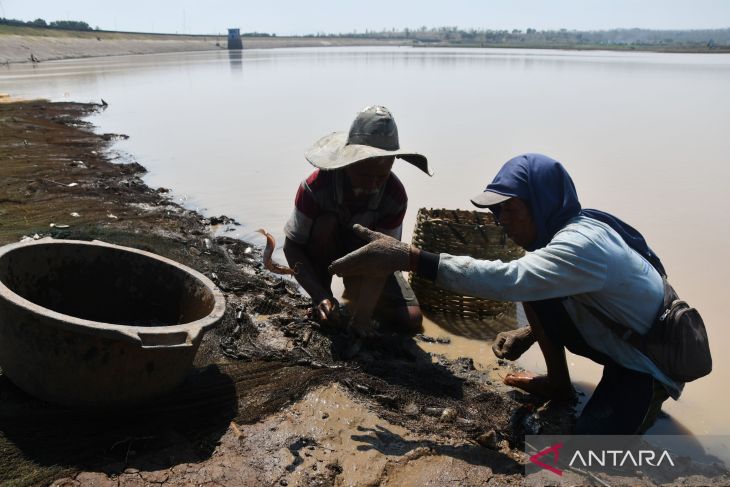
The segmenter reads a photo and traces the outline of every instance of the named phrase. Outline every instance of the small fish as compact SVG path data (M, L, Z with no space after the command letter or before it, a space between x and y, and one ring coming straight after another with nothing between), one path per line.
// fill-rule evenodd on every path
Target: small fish
M278 264L272 260L272 256L276 243L274 237L263 229L258 229L257 232L260 233L266 237L267 241L263 256L264 267L268 270L276 274L291 275L297 274L296 265L294 269Z

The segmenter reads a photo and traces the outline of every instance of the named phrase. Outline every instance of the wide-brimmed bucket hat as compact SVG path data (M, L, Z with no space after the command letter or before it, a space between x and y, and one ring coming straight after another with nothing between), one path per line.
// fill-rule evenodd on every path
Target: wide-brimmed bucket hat
M379 157L394 156L412 164L431 176L433 173L429 170L427 158L423 155L415 152L400 149L397 127L391 112L383 106L369 106L358 113L350 128L349 132L335 132L319 139L316 143L305 152L305 157L312 165L323 170L339 169L364 160Z

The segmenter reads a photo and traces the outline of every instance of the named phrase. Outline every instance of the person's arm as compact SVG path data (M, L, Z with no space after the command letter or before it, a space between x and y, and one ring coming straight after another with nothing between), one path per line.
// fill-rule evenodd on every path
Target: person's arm
M297 272L294 276L297 281L300 285L311 298L317 314L315 318L321 321L325 321L329 319L332 312L337 312L337 301L333 296L331 289L324 287L321 283L303 245L295 242L287 237L284 244L283 249L284 254L290 267L296 266ZM336 315L331 317L336 319Z
M568 296L597 291L604 287L607 277L609 257L590 240L573 231L570 235L563 235L546 246L519 259L508 262L475 259L470 257L442 254L438 255L438 268L434 281L437 286L456 293L490 299L509 301L534 301Z
M314 302L318 302L324 299L332 296L331 289L324 288L317 277L316 273L303 245L286 238L283 248L284 254L290 267L296 266L298 272L294 276L297 281Z
M354 229L368 244L334 262L330 267L330 271L339 275L383 275L398 270L414 270L419 276L433 280L438 287L460 294L505 301L532 301L562 297L601 290L606 282L609 257L601 247L578 232L565 232L545 247L516 260L507 263L446 254L435 254L419 250L414 247L356 225Z
M320 213L320 207L310 185L316 184L321 173L317 169L304 181L300 185L297 192L292 213L284 228L286 238L283 249L287 261L291 267L297 269L296 280L313 300L313 318L319 321L325 321L329 319L338 320L338 304L330 288L323 285L323 280L318 275L306 250L306 243L312 230L313 223Z

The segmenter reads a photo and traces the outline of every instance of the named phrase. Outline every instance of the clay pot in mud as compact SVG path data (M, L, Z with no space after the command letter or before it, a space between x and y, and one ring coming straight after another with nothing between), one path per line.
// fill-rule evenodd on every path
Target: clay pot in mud
M151 253L96 241L90 242L44 239L0 247L0 368L9 379L26 392L39 398L62 405L88 407L112 407L137 403L165 394L180 384L190 370L194 356L204 333L220 321L225 310L225 298L211 281L196 271Z

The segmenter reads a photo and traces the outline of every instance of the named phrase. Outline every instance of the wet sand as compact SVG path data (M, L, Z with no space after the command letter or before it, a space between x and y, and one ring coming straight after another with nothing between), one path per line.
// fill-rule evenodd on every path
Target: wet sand
M33 101L0 104L0 148L2 187L0 191L0 244L41 237L96 239L144 249L175 259L212 277L227 296L227 312L222 324L206 335L196 358L196 369L184 387L171 396L115 418L65 410L30 398L0 374L0 484L45 485L57 478L57 485L163 482L167 485L213 482L228 485L274 484L293 485L387 484L402 485L403 476L428 483L457 480L470 484L518 485L522 477L520 443L525 421L542 403L492 382L468 360L449 360L424 354L410 337L386 333L375 342L359 343L340 330L323 329L305 318L306 302L293 285L261 269L260 251L239 240L212 235L237 225L225 217L205 218L170 201L164 189L152 190L139 179L145 168L136 163L113 164L106 149L120 134L94 134L83 117L102 106ZM540 414L557 418L549 424L570 425L569 406L553 406ZM482 447L477 438L492 430L499 441ZM425 456L433 467L414 476ZM443 421L440 416L446 408L455 410L454 419Z
M30 398L0 375L0 483L18 485L139 485L146 484L183 485L443 485L453 481L461 485L521 485L525 456L519 451L524 433L567 433L572 422L571 405L547 402L504 386L488 373L503 374L512 369L505 362L493 364L490 371L478 370L470 359L451 359L421 351L413 338L386 332L372 342L357 341L341 330L323 328L305 318L307 303L292 283L262 270L260 250L224 235L238 225L224 216L206 218L173 202L164 188L152 190L139 179L146 169L137 163L113 164L109 145L123 135L94 133L83 117L103 107L92 104L33 102L0 104L0 178L0 245L38 237L98 239L151 251L176 260L212 277L227 297L227 310L223 323L205 336L188 382L171 396L112 417L62 409ZM722 484L729 480L721 476L713 481Z

